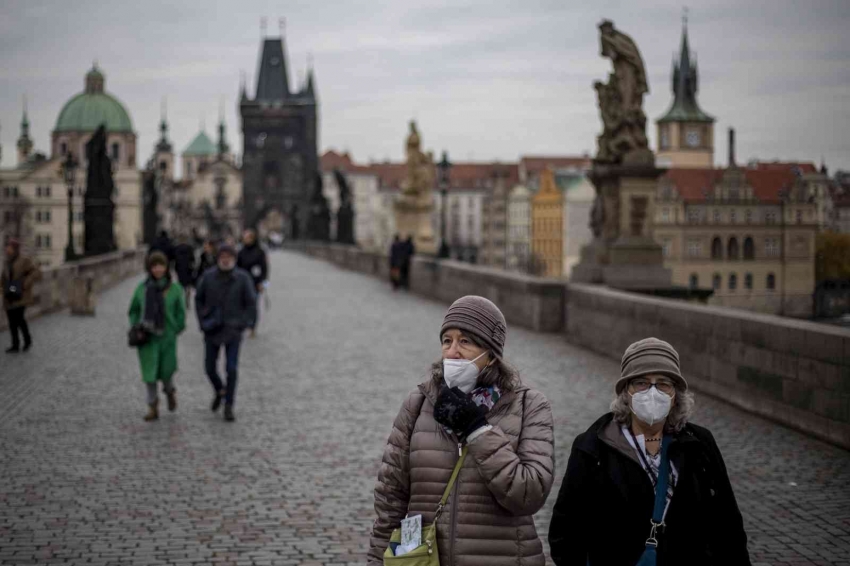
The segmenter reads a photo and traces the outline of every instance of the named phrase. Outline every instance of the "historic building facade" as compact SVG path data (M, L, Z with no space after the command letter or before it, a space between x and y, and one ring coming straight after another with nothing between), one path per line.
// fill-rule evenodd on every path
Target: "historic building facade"
M674 64L672 75L672 89L674 97L671 106L665 114L657 120L657 162L661 165L671 167L693 167L708 168L714 166L714 118L702 111L697 102L698 80L698 70L696 60L692 62L687 30L684 26L682 35L679 61Z
M558 278L563 276L564 270L563 261L564 225L563 219L564 199L563 194L556 184L554 173L551 169L546 169L539 176L539 188L532 199L531 213L532 239L532 272L543 277Z
M140 179L136 164L136 136L129 113L116 97L105 90L105 74L95 66L85 76L83 91L70 99L60 111L51 135L51 148L49 156L34 152L29 135L30 125L25 112L21 126L21 135L18 141L18 162L15 168L0 170L0 221L5 235L11 235L19 227L23 228L18 235L34 258L45 268L63 263L68 239L68 198L62 163L70 152L78 163L72 197L72 237L76 254L83 253L84 234L83 203L87 179L86 145L99 126L105 125L107 151L112 161L115 191L112 197L115 206L114 227L116 244L119 249L135 248L141 240L141 192Z
M306 83L293 92L290 88L283 37L264 39L254 95L251 99L243 86L240 103L243 139L242 167L243 181L243 215L246 226L256 226L271 212L283 218L284 237L297 239L303 236L309 217L309 201L319 172L318 145L318 106L313 69L308 69Z
M508 251L507 270L525 273L530 272L531 260L531 247L532 243L531 232L531 203L532 193L525 185L516 185L511 190L508 197L508 213L507 246Z

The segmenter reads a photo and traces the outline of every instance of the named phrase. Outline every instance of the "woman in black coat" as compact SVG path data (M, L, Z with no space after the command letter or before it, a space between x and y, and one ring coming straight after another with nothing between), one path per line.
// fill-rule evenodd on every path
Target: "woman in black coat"
M662 440L669 435L669 484L663 525L656 533L658 566L750 565L743 523L721 454L711 433L706 429L688 422L694 401L680 372L678 354L670 344L654 338L648 338L631 345L625 352L611 412L604 415L575 440L550 524L549 539L553 561L558 566L635 566L645 550L651 527Z

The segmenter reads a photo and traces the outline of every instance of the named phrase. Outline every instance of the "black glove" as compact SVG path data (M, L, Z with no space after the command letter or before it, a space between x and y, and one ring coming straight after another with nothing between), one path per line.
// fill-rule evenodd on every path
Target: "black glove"
M452 429L462 443L475 430L487 425L485 408L479 406L468 396L456 387L450 389L444 386L439 395L434 408L434 417L437 422Z

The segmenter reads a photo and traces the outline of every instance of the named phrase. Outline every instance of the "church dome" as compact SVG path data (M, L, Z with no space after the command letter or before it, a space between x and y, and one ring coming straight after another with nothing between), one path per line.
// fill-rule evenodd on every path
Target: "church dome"
M66 103L60 112L54 130L56 132L84 132L95 131L100 125L105 124L107 132L133 132L132 123L129 115L123 105L118 99L104 91L105 75L95 66L86 74L85 85L85 91L75 96Z

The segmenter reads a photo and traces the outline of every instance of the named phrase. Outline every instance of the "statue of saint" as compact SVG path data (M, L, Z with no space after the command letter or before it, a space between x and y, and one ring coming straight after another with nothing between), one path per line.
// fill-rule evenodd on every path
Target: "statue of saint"
M412 197L424 203L430 203L434 180L433 155L423 153L421 149L421 140L415 121L410 121L410 131L406 143L407 177L403 185L403 195Z

